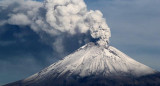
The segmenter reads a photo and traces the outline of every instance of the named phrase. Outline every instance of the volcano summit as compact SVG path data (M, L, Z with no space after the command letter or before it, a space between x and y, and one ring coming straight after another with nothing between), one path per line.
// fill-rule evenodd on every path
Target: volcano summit
M6 85L4 86L127 86L156 86L160 85L159 80L160 80L160 76L157 71L154 70L134 60L120 51L115 48L111 46L107 46L109 47L99 45L96 43L91 42L83 46L73 53L65 57L64 59L57 62L46 68L40 72L39 72L35 74L30 77L20 81Z

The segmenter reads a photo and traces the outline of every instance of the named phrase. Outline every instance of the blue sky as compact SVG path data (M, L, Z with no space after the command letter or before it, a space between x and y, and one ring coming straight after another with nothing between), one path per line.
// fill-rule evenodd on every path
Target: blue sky
M159 11L160 5L160 0L85 0L85 1L87 5L88 9L96 10L100 10L103 14L106 19L107 23L111 29L112 36L110 40L111 41L110 45L114 46L134 59L138 61L155 69L160 71L160 37L160 9ZM49 45L43 42L45 40L41 40L41 37L36 33L30 29L25 29L30 27L16 26L10 25L0 26L0 69L1 67L0 74L0 85L3 84L25 78L37 72L53 63L55 61L56 61L54 57L58 57L58 56L52 52L56 52ZM66 55L78 48L79 46L75 45L76 47L72 49L65 54ZM69 41L67 43L66 41L67 47L71 48L70 47L73 45L68 45ZM50 40L49 38L46 38L46 40ZM1 12L0 15L2 16Z

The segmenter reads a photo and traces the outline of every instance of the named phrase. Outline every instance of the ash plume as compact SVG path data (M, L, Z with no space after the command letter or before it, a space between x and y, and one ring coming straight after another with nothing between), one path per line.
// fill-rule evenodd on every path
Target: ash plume
M55 29L61 32L67 32L71 34L84 33L85 33L89 30L92 37L93 38L99 38L98 44L99 43L100 45L104 45L109 42L110 33L110 29L109 29L107 24L106 23L105 19L103 18L103 14L98 10L94 11L92 10L88 11L87 8L87 7L83 0L59 0L61 1L53 0L46 0L44 4L45 7L47 11L46 14L46 20L48 24L52 27L54 27L50 30Z
M43 3L41 2L30 0L15 0L11 1L7 0L2 0L0 3L1 8L0 9L0 13L2 13L0 19L0 27L6 24L21 26L28 26L40 36L44 42L52 46L55 51L59 54L63 54L70 51L66 49L69 44L67 43L71 43L78 47L87 42L92 41L92 39L98 39L97 43L100 45L108 45L109 41L109 39L111 36L110 30L104 18L103 19L103 14L98 10L95 11L91 10L87 10L87 6L83 0L45 0ZM69 40L72 38L74 40ZM72 51L76 49L72 49L71 51Z

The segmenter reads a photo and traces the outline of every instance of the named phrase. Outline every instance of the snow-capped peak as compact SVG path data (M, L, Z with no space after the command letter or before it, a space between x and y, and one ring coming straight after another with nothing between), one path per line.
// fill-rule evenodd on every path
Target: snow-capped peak
M77 76L82 77L94 75L102 75L107 77L108 76L125 76L129 75L136 76L141 76L155 73L156 71L134 60L120 51L115 48L111 46L107 47L100 46L95 44L96 43L90 43L83 46L73 53L67 56L62 60L58 61L57 63L53 64L40 72L26 79L27 80L29 80L33 78L40 79L50 76L55 77L55 78L58 77L65 75L68 77L73 76Z

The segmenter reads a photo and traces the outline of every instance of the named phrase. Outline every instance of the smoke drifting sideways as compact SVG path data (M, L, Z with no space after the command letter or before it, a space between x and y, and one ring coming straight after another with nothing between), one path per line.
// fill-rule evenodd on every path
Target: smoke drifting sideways
M88 11L85 2L82 0L45 0L43 3L41 2L30 0L11 0L13 1L7 0L3 0L1 1L0 2L0 27L1 27L7 24L19 26L27 26L39 35L43 41L45 43L52 46L52 47L56 52L58 54L63 56L69 52L71 52L78 48L82 45L93 40L98 39L97 43L100 45L108 45L109 41L109 39L111 36L110 29L106 23L105 19L103 18L103 14L98 10L95 11L91 10Z

